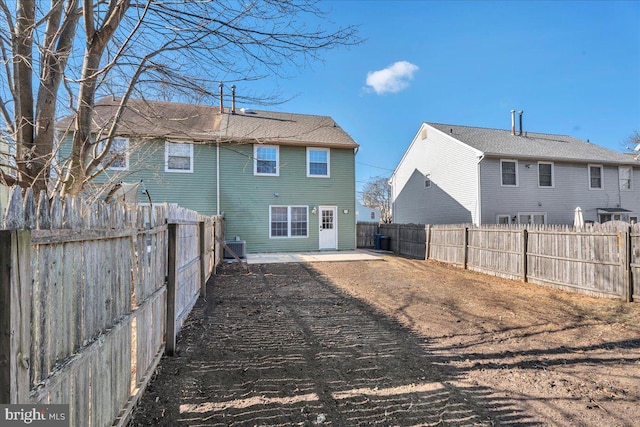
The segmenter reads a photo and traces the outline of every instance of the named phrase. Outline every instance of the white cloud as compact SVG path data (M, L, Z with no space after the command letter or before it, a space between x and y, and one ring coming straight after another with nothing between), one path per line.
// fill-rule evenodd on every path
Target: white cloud
M367 75L366 84L374 90L377 94L396 93L408 87L411 80L413 79L414 73L418 71L419 67L406 61L399 61L381 70L369 72Z

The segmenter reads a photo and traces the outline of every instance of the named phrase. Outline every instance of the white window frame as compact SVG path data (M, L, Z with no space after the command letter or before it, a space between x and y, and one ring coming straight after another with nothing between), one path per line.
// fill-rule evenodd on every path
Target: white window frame
M269 205L269 215L268 234L270 239L290 239L309 238L309 207L305 205ZM272 236L272 208L287 208L287 236ZM291 218L291 214L292 208L304 208L306 212L306 234L293 236L291 234L291 225L292 223Z
M599 222L602 223L610 221L624 221L624 214L620 213L599 213L598 216ZM610 219L605 219L608 217Z
M425 179L425 183L424 188L431 188L432 184L431 175L431 173L427 173L424 175Z
M254 144L253 155L253 163L254 165L253 170L255 176L279 176L279 165L280 167L279 158L279 146L275 145ZM258 172L258 161L262 159L258 159L258 150L261 148L271 148L275 149L276 157L275 161L276 163L275 169L275 173L270 173Z
M555 179L554 162L540 161L538 163L538 188L554 188L555 186ZM540 178L540 165L544 165L550 165L551 169L551 185L545 186L541 185Z
M619 177L619 187L621 191L631 191L633 188L633 167L631 166L620 166L618 167ZM622 185L623 181L621 173L622 173L622 170L629 170L629 174L628 183L629 184L628 188L624 188Z
M592 190L603 190L604 188L604 169L603 165L599 164L588 164L588 181L589 189ZM592 168L599 168L600 170L600 187L593 187L592 185L592 181L591 172Z
M125 163L125 167L112 166L110 165L105 168L106 170L117 171L125 171L129 170L130 165L129 160L130 147L129 138L119 137L114 137L110 146L109 153L105 158L105 163L109 161L109 157L111 157L111 151L114 147L114 141L119 140L125 141L125 146L126 146L124 155ZM97 150L98 154L102 152L105 142L106 141L102 141L98 143Z
M306 152L307 177L318 178L330 178L330 169L331 171L330 162L330 148L307 147ZM313 151L322 151L326 152L327 158L327 173L324 175L316 174L312 174L310 168L311 170L310 153Z
M194 167L194 152L192 143L183 143L172 141L165 141L165 172L172 173L193 173ZM169 148L173 144L178 145L186 145L189 147L189 151L190 169L174 169L169 167Z
M519 187L518 161L514 159L500 159L500 182L502 187ZM509 163L514 163L515 165L515 184L504 184L503 173L503 164L508 162Z
M521 221L521 217L524 216L530 216L533 221L533 217L537 216L541 216L543 217L543 221L542 225L544 225L548 224L547 219L547 212L518 212L517 215L517 223L520 224L525 224ZM530 222L532 223L527 222L526 224L534 224L536 223Z
M502 218L506 218L507 220L506 224L512 224L511 215L505 214L499 214L497 215L496 216L496 224L504 224L500 222L501 217Z

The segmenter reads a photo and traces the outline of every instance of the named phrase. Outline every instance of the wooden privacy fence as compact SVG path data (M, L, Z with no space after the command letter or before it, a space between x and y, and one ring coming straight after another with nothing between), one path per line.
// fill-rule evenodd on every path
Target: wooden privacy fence
M357 222L357 239L356 246L360 248L374 248L375 244L375 235L379 233L379 223L375 222Z
M392 224L380 226L380 233L389 236L391 240L391 248L395 253L420 259L430 259L457 265L466 269L583 293L596 296L619 297L627 301L640 301L640 224L630 225L621 221L603 224L598 224L583 231L577 231L568 226L514 225L505 226L491 225L476 227L469 225L436 225Z
M69 197L62 201L57 195L50 202L44 192L36 203L32 191L13 188L5 215L0 206L0 403L70 404L70 426L100 426L125 425L135 404L146 386L164 351L170 354L175 350L175 336L222 255L219 247L214 249L215 233L222 230L221 217L199 217L195 212L168 205L149 207L99 203L87 204L81 199Z

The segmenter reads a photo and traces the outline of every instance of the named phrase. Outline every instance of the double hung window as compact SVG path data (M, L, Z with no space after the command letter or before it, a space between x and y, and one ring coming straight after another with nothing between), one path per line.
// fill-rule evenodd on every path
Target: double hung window
M165 172L179 172L188 173L193 172L193 144L187 143L182 143L166 142L165 149Z
M270 206L270 238L308 237L308 206Z

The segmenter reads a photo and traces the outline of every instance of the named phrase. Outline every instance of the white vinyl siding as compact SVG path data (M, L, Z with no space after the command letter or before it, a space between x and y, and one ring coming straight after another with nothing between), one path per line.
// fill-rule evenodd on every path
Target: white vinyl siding
M308 237L308 206L270 206L270 213L269 217L270 227L270 238L276 238L301 237Z
M621 166L618 168L619 176L619 185L621 190L632 190L632 182L633 170L631 166Z
M167 141L165 145L165 172L193 173L193 144L187 143L176 143Z
M603 189L604 184L603 183L603 165L592 165L588 165L589 177L589 189Z
M478 209L478 151L425 124L416 136L397 168L392 178L393 206L394 221L399 223L446 224L474 223ZM421 139L422 129L427 129L429 139ZM428 173L432 186L427 190L425 177ZM498 177L495 184L499 183Z
M258 145L254 145L254 175L261 176L279 176L279 146Z
M330 150L327 148L307 148L307 177L315 177L330 178Z
M538 186L541 188L552 188L555 186L554 181L554 164L550 162L538 162Z
M507 186L514 187L518 186L518 164L517 160L500 160L501 174L501 186Z

